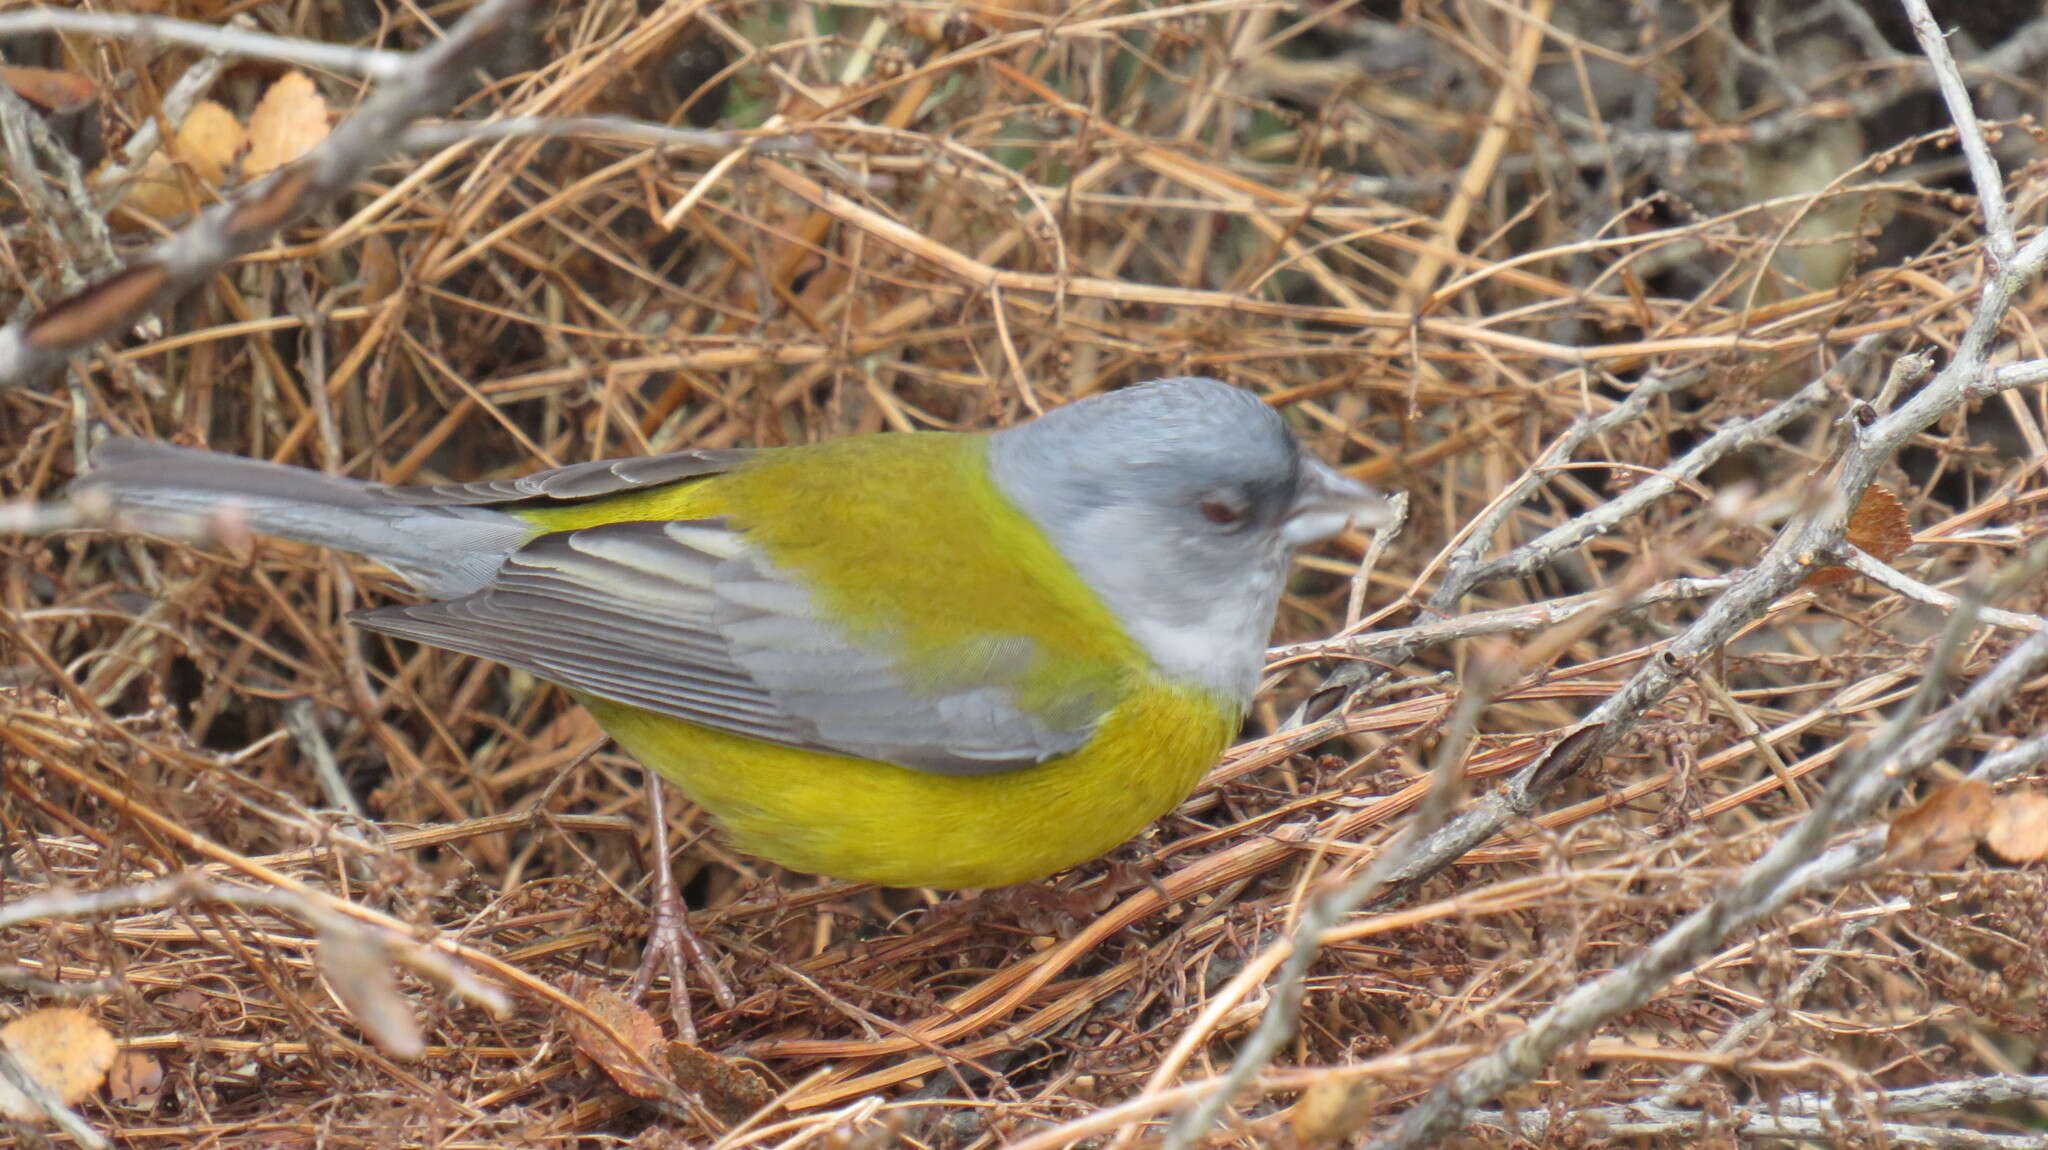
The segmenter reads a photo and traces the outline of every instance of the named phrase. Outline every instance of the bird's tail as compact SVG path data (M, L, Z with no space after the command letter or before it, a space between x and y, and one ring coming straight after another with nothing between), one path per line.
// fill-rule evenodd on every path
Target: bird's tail
M530 525L515 516L483 507L433 506L408 501L405 489L223 454L117 437L94 449L91 470L72 484L68 494L75 507L147 512L235 523L256 533L357 553L383 564L423 591L443 598L466 594L484 587L506 557L535 533Z

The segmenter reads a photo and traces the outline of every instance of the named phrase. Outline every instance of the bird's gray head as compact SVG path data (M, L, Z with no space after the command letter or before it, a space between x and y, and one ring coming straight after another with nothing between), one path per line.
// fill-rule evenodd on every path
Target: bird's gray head
M1253 691L1292 549L1339 533L1349 521L1372 527L1385 522L1389 507L1376 493L1307 455L1279 415L1249 392L1203 377L1155 381L1079 401L993 437L989 458L996 483L1047 535L1169 678L1202 686L1233 702L1246 702Z

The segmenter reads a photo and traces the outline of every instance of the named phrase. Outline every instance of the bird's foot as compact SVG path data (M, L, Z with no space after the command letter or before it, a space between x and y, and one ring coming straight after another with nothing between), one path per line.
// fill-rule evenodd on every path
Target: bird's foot
M687 912L679 897L666 900L657 897L649 915L651 919L640 965L628 989L628 996L637 1001L649 994L659 976L666 974L669 980L669 1008L680 1041L697 1046L698 1036L690 1001L688 970L694 965L702 982L722 1009L731 1009L737 1005L736 996L718 969L707 949L689 925Z
M720 1008L733 1010L738 1000L691 926L675 879L668 845L663 783L650 777L647 782L653 834L653 883L649 928L640 966L629 986L628 996L636 1001L645 997L660 974L667 973L670 981L669 1006L679 1040L693 1046L699 1043L691 1005L686 971L693 965Z

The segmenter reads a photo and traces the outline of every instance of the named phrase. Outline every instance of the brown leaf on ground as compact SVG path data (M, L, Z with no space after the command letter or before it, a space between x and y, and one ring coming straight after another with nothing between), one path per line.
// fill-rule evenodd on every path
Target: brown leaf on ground
M666 1049L666 1063L677 1085L694 1094L717 1116L728 1122L741 1121L773 1102L776 1092L758 1072L733 1059L728 1059L682 1042L669 1042Z
M1313 1083L1287 1112L1287 1126L1297 1146L1305 1149L1337 1146L1358 1133L1363 1119L1371 1112L1381 1095L1381 1088L1373 1081L1359 1078L1329 1077Z
M391 244L379 234L368 235L360 246L359 281L361 285L361 299L365 304L382 302L395 294L403 283L403 273Z
M93 102L98 97L99 87L90 77L77 72L55 69L25 66L0 66L0 80L22 98L44 109L56 112L74 111Z
M1887 855L1899 866L1919 870L1947 870L1956 868L1968 859L1985 833L1992 817L1993 803L1989 785L1977 780L1963 780L1940 788L1892 820L1887 839Z
M231 111L211 100L196 103L178 129L171 149L154 152L131 182L122 199L123 208L164 221L184 214L193 206L175 164L182 162L202 187L219 188L248 137Z
M2026 789L1998 796L1992 806L1984 842L1998 858L2015 864L2035 862L2048 857L2048 796L2036 790Z
M118 1104L148 1107L152 1105L161 1089L165 1077L162 1063L154 1055L141 1051L122 1051L114 1061L107 1076L107 1098Z
M344 929L322 932L316 958L317 967L338 1000L346 1007L365 1034L385 1052L400 1059L417 1059L425 1050L424 1037L415 1013L395 982L390 955L374 938L359 930Z
M660 1069L663 1065L663 1037L658 1023L648 1011L611 990L580 983L571 983L567 992L582 1002L591 1015L609 1025L629 1046L622 1048L617 1040L582 1014L569 1013L564 1022L578 1050L604 1070L621 1089L636 1098L651 1099L670 1097L675 1093L675 1083L649 1072L633 1055L637 1053L646 1064Z
M64 1105L75 1103L99 1087L116 1057L117 1045L111 1033L84 1010L66 1007L37 1010L0 1027L0 1041L25 1071L48 1088ZM7 1081L0 1078L0 1116L23 1121L42 1119L42 1109Z
M1847 541L1882 562L1889 563L1905 551L1913 542L1909 516L1896 494L1882 484L1871 484L1851 515L1844 532ZM1835 585L1854 577L1855 571L1847 566L1833 565L1817 569L1806 577L1803 585L1813 587Z
M301 72L291 71L272 84L248 119L250 146L244 169L249 177L260 176L298 159L326 138L330 130L327 106L311 79Z

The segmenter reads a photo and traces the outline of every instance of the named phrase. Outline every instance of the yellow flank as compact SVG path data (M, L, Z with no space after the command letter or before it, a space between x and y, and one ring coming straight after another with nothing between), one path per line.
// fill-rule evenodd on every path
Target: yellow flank
M992 775L953 776L759 742L598 698L581 700L624 747L717 817L739 849L797 870L894 886L992 887L1032 880L1106 852L1178 804L1219 756L1240 721L1237 709L1197 689L1167 682L1032 522L993 487L981 437L924 433L861 437L765 453L730 472L618 496L520 512L546 532L615 522L723 517L775 566L809 586L822 613L865 640L896 651L915 688L919 666L929 668L932 686L998 645L1027 638L1032 657L1010 683L1020 704L1057 721L1101 716L1092 739L1073 753L1030 767Z
M663 774L719 820L737 849L797 870L890 886L995 887L1028 882L1103 854L1173 808L1216 761L1236 728L1236 716L1195 692L1156 683L1133 691L1102 723L1095 738L1075 752L1034 767L994 775L949 776L864 760L762 744L599 699L583 700L604 727L634 756Z

